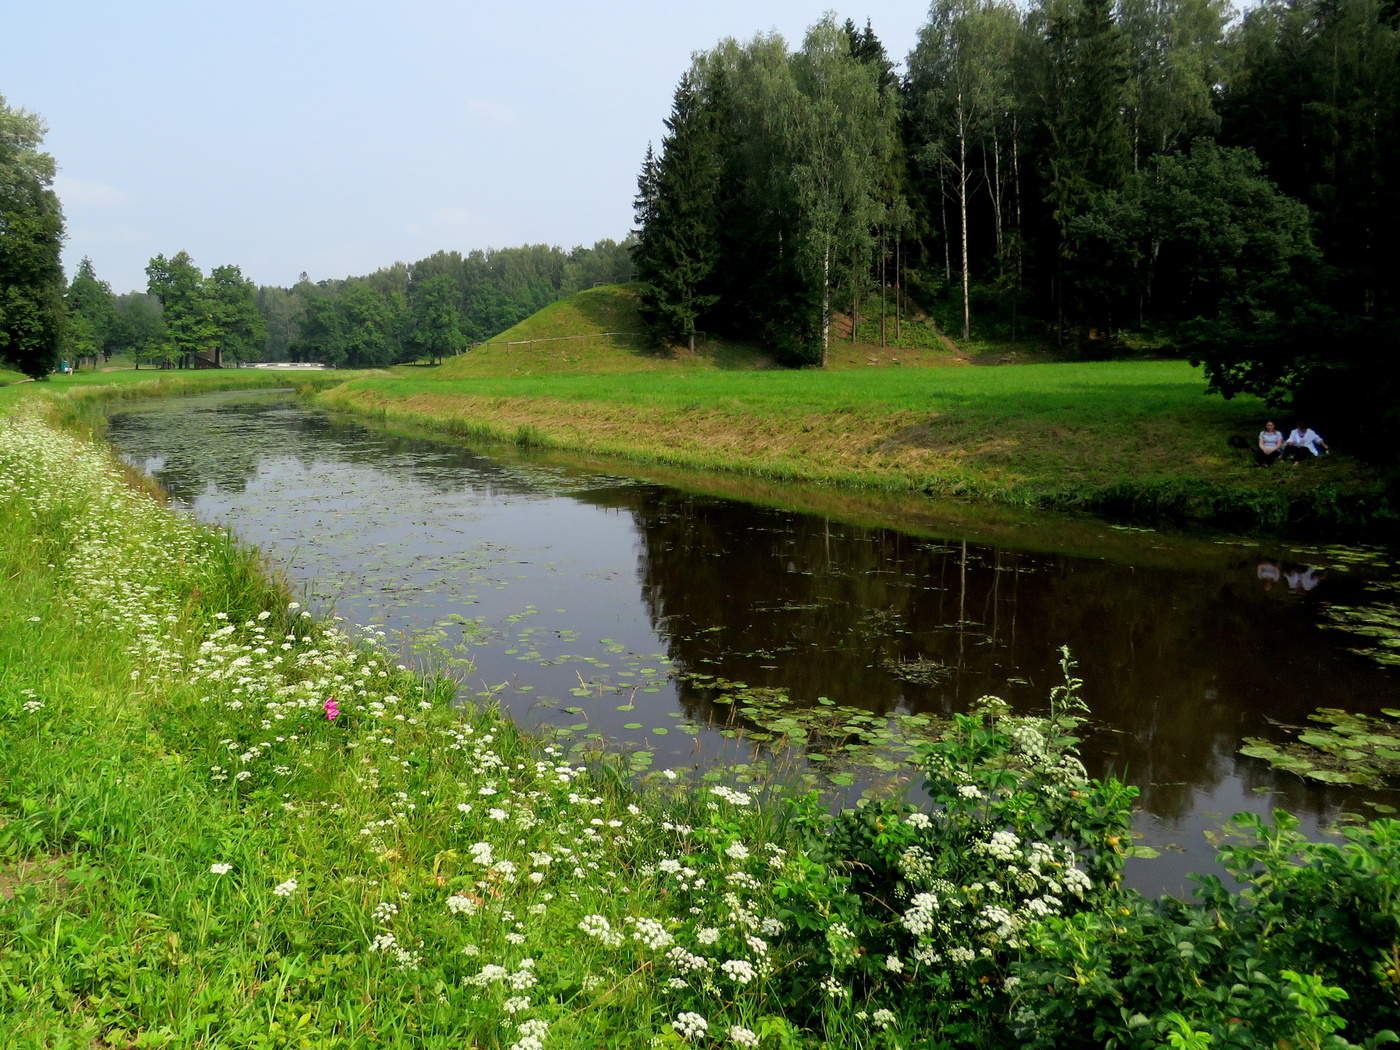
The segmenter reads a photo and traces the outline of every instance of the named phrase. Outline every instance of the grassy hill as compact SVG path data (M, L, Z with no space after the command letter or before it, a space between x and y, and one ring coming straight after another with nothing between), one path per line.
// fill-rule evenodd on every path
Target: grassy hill
M652 347L643 332L634 285L609 285L583 291L552 304L472 350L445 362L433 374L443 377L499 376L706 369L749 369L771 367L771 360L753 346L720 340L703 340L693 355L687 351L662 352Z

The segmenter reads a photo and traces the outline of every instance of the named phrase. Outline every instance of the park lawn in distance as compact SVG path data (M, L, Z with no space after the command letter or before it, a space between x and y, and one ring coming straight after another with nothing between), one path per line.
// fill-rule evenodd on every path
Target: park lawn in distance
M953 368L871 368L848 371L786 370L739 372L701 369L667 372L433 379L373 378L353 381L321 395L331 405L463 435L757 475L988 498L1030 505L1125 510L1186 519L1235 516L1250 505L1261 522L1288 516L1287 506L1321 488L1364 490L1380 482L1369 469L1341 455L1295 469L1260 470L1247 449L1229 447L1231 436L1251 444L1268 412L1259 399L1208 397L1199 371L1185 362L1159 360Z

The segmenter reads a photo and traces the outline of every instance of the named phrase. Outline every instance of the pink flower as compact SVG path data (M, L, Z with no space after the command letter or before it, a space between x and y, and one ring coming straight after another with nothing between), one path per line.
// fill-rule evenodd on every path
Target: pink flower
M340 712L339 706L333 694L326 699L323 706L327 720L333 720L337 718Z

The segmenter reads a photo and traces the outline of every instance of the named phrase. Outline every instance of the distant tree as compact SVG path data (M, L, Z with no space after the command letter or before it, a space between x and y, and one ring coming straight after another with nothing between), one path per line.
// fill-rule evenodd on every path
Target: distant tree
M921 163L941 169L939 184L950 186L958 218L957 241L960 253L962 338L969 339L971 320L970 203L978 181L976 170L983 141L997 144L998 177L1000 166L998 123L1007 106L1004 99L1011 53L1005 41L1017 22L1014 10L980 0L935 0L910 61L910 115L918 131ZM997 239L1001 238L1000 183L986 178L996 209Z
M1077 288L1069 225L1103 193L1117 190L1132 169L1132 150L1126 122L1129 70L1127 40L1115 19L1111 0L1042 0L1031 14L1033 44L1027 56L1027 72L1035 99L1035 115L1042 129L1039 161L1053 244L1049 253L1053 264L1052 299L1057 337L1063 340L1066 331L1077 330L1080 346L1107 324L1098 300Z
M293 291L302 305L303 319L299 327L297 340L289 349L294 360L321 363L335 368L346 363L346 346L338 334L339 322L337 307L338 287L330 282L312 283L303 272Z
M1285 192L1307 203L1316 216L1317 241L1331 265L1348 277L1331 285L1335 307L1343 313L1372 318L1385 329L1400 313L1400 22L1376 0L1267 0L1251 8L1231 31L1221 101L1223 143L1254 148L1271 176Z
M560 292L567 295L600 285L619 284L632 281L635 275L635 266L632 255L633 237L619 243L611 239L598 240L590 247L579 246L570 251L566 262Z
M163 361L168 356L169 338L164 322L159 299L149 293L131 292L115 297L109 346L113 353L123 352L130 355L139 369L141 364Z
M64 336L64 277L59 255L63 238L63 218L59 200L51 188L55 172L54 158L38 149L47 130L38 115L9 107L0 95L0 357L31 377L41 378L55 370Z
M203 276L187 252L181 251L168 259L162 255L153 256L146 268L148 279L148 291L160 301L168 342L162 361L188 368L193 355L204 352L217 342L219 330L213 316Z
M402 359L402 345L400 340L401 320L394 295L376 290L367 279L356 279L347 283L335 301L329 349L331 360L343 362L349 367L366 368L386 367Z
M257 294L254 284L244 276L237 265L224 265L213 269L204 283L204 300L212 326L211 337L213 344L221 349L223 359L238 362L261 359L266 333L265 321L257 306Z
M816 363L825 366L829 347L833 290L839 282L839 268L848 257L867 260L872 246L872 231L883 218L882 181L896 143L894 94L881 90L881 69L852 56L848 38L829 16L813 26L793 60L796 84L805 101L805 117L798 126L799 138L794 176L800 210L799 254L818 311L814 327L818 335Z
M115 300L109 285L97 278L91 259L83 257L64 296L68 315L68 337L69 351L77 361L91 356L95 363L98 356L109 351L112 338L113 316Z
M409 289L410 326L408 340L409 347L417 354L439 363L444 357L460 351L465 341L461 328L458 289L451 276L444 272L421 280L414 280Z
M305 316L305 302L295 291L273 286L261 286L256 294L256 304L264 323L265 336L262 357L268 361L290 360L293 346L299 341L301 324Z
M1150 156L1183 148L1200 136L1213 135L1220 125L1214 106L1214 90L1224 77L1223 30L1230 12L1226 0L1118 0L1118 19L1128 45L1127 120L1135 169Z

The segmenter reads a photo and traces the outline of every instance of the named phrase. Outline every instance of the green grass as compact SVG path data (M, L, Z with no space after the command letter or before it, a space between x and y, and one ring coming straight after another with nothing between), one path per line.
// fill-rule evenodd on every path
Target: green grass
M638 313L636 288L629 285L603 286L575 294L546 307L468 353L446 360L433 374L446 377L538 375L542 374L693 370L706 368L747 369L772 366L767 357L754 347L721 339L701 339L694 355L683 349L660 351L651 346Z
M727 801L695 787L633 791L619 759L587 769L515 730L487 698L455 708L451 686L396 668L381 650L301 613L228 536L163 510L99 445L54 428L38 400L0 417L0 577L6 581L7 616L0 622L0 1026L6 1047L506 1047L543 1024L552 1047L649 1046L683 1009L755 1028L776 1005L768 978L730 989L673 988L660 958L666 942L742 958L753 951L717 899L680 890L658 862L680 856L719 885L739 866L752 870L746 908L771 919L778 868L764 842L787 841L782 811ZM696 943L696 929L712 923L718 940ZM735 842L745 842L752 862L738 862Z
M11 370L0 368L0 386L4 386L16 383L21 383L29 379L23 373Z
M1247 396L1228 401L1207 395L1199 372L1180 360L1022 365L1005 367L728 372L713 370L428 379L375 377L352 381L321 396L328 405L480 439L516 441L653 462L777 478L984 498L1031 506L1100 510L1137 519L1204 520L1243 528L1288 525L1331 529L1369 519L1378 504L1384 478L1343 454L1296 469L1258 470L1247 451L1228 446L1230 436L1252 441L1266 412L1261 402Z
M23 385L21 399L0 403L0 574L7 604L0 620L0 1028L7 1048L256 1048L260 1050L675 1047L705 1019L708 1047L883 1049L933 1040L925 1019L940 995L988 1003L986 1023L1005 1036L1014 958L962 969L916 953L932 945L904 922L908 902L883 883L857 899L862 872L815 806L727 785L728 771L634 782L629 757L601 750L586 764L517 730L484 695L455 705L452 684L396 665L368 634L308 615L228 534L167 510L101 444L58 422L78 400L150 392L145 380ZM853 818L893 860L938 820L893 802ZM743 407L812 404L789 393L777 386L721 386ZM882 386L851 406L905 411L909 395ZM165 392L214 387L218 377L162 377ZM1108 1037L1132 1039L1136 1018L1113 1006ZM1048 982L1030 983L1048 1012L1061 1006ZM1049 898L1020 920L1031 943ZM1130 844L1112 838L1098 861L1116 864ZM647 408L642 389L622 386L628 412ZM1355 965L1380 971L1381 941ZM952 945L973 960L986 936ZM1109 906L1099 920L1115 927L1128 910ZM972 785L967 772L948 767L949 784ZM1281 913L1280 930L1305 927L1298 915ZM1079 799L1089 784L1053 781ZM580 376L581 388L600 398L594 377ZM982 771L1004 784L1006 766ZM660 411L685 410L676 394ZM1167 972L1165 987L1192 982Z

